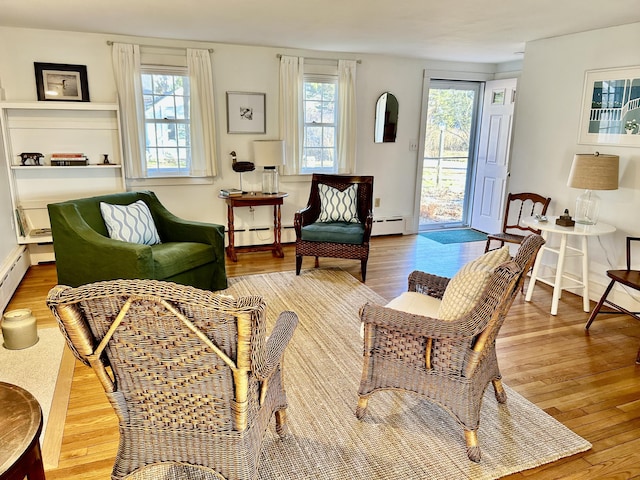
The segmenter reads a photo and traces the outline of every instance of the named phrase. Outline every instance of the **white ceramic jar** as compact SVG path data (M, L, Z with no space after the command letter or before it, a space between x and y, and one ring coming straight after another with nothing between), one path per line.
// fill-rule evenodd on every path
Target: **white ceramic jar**
M1 327L4 340L4 347L11 350L17 350L30 347L37 343L38 339L36 322L36 318L32 314L31 309L18 309L5 312L2 322Z

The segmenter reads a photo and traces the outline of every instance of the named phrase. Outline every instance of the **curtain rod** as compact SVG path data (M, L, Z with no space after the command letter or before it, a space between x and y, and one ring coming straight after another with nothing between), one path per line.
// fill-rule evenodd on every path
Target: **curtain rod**
M188 47L163 46L161 46L163 45L139 45L142 47L156 48L169 49L182 50L186 50ZM108 40L106 42L108 46L112 46L115 42ZM215 49L208 48L209 53L213 53Z
M313 57L304 57L305 59L314 60L336 61L338 61L338 59L325 58ZM281 54L276 54L276 57L280 60L283 55ZM358 59L356 60L355 60L357 64L361 64L362 62L362 60Z

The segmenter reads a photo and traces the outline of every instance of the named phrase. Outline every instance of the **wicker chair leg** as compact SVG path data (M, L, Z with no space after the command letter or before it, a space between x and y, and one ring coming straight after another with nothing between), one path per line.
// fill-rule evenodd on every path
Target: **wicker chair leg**
M355 414L358 419L361 420L364 416L366 414L368 403L369 398L367 397L360 396L358 402L358 406L357 406Z
M497 379L492 381L493 386L494 388L495 396L497 401L502 404L506 403L507 399L507 395L501 382L501 379Z
M478 444L477 435L477 430L464 430L465 437L467 453L469 459L474 462L479 463L481 459L481 452L480 448Z
M639 349L637 354L636 363L636 364L640 365L640 349Z
M319 268L319 257L316 256L315 259L315 268Z
M275 412L276 428L276 432L281 438L285 437L288 433L288 427L286 419L286 410L282 409Z
M366 279L367 259L362 259L361 262L361 270L362 282L364 283Z
M296 255L296 275L299 275L301 270L302 262L302 256L300 255Z

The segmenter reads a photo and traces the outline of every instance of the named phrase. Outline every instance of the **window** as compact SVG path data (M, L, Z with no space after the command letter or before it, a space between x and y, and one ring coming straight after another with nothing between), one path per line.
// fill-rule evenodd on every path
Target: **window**
M144 105L146 168L148 177L183 176L190 176L191 162L190 107L190 99L189 78L185 68L159 67L160 68L144 67L141 74Z
M337 98L337 77L328 75L305 75L304 80L303 105L304 117L304 136L302 165L300 173L306 174L314 172L323 173L337 173L337 114L336 110Z

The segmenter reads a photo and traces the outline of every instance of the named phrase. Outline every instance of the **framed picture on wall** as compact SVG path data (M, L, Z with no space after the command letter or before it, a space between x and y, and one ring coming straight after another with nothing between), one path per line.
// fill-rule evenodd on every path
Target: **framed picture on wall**
M89 102L89 94L87 76L87 69L85 65L77 65L44 63L34 62L35 75L36 79L37 95L39 101L68 101Z
M578 144L597 145L640 146L640 66L609 69L589 70L585 72L583 99Z
M227 133L234 134L238 133L242 134L253 133L257 133L262 134L266 133L266 123L265 119L266 103L266 94L262 93L236 92L226 92L227 110Z

